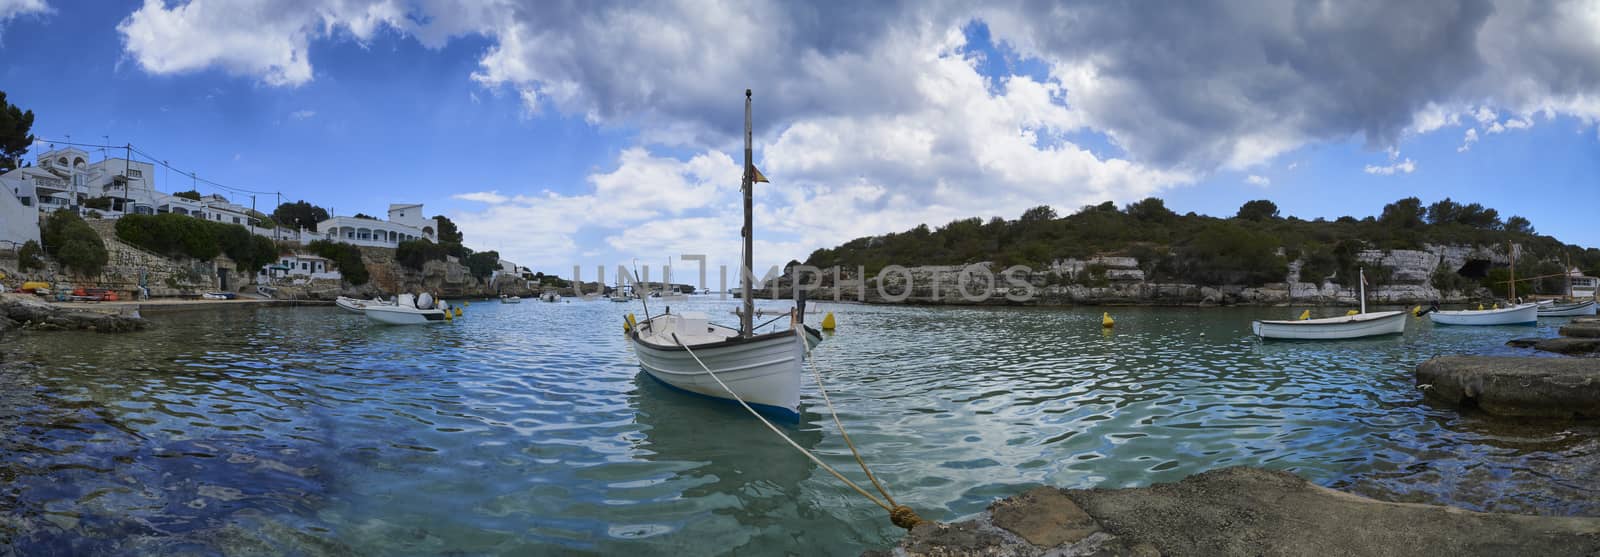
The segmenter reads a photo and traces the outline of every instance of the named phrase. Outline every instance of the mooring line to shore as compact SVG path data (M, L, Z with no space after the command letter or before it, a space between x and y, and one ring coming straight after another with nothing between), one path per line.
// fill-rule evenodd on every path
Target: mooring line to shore
M753 408L719 378L675 333L671 333L673 340L689 354L733 399L791 446L852 489L889 513L891 522L907 530L927 521L921 518L909 507L889 504L874 496L830 466L810 451L802 447Z
M795 328L797 339L804 348L806 357L812 367L812 373L821 395L842 437L851 451L859 466L878 491L890 505L899 508L899 505L869 468L842 424L840 419L823 383L822 378L809 343L805 341L804 328Z

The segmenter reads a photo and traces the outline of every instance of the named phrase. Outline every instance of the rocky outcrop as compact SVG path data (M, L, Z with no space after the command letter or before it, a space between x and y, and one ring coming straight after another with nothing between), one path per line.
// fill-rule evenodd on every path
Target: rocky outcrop
M0 332L16 328L43 331L68 330L80 330L100 332L127 332L141 330L149 326L145 320L136 316L115 314L66 308L38 300L30 296L0 294Z
M953 524L923 524L911 530L893 551L897 555L926 556L984 555L989 556L1140 556L1283 555L1287 556L1358 555L1400 555L1458 557L1484 555L1586 555L1600 550L1600 518L1577 518L1478 513L1449 507L1377 501L1321 487L1286 472L1237 467L1196 474L1179 482L1132 489L1065 490L1043 486L997 502L977 518Z
M1562 418L1583 417L1600 417L1600 359L1472 356L1439 356L1422 363L1415 369L1415 381L1428 401L1454 407L1475 407L1488 414L1497 416Z

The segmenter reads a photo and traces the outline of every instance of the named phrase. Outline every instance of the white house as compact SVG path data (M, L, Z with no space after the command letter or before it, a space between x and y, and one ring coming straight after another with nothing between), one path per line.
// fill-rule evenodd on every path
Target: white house
M18 249L23 244L29 241L39 242L40 238L38 211L35 207L24 205L9 182L0 194L0 250Z
M338 280L342 278L341 273L335 268L330 260L316 255L301 253L296 253L285 255L280 255L278 262L264 267L258 271L258 275L268 278L309 279L325 279Z
M317 224L318 231L332 240L366 246L394 248L401 242L416 239L425 239L436 242L439 223L434 219L423 217L423 204L390 204L387 221L383 220L341 216L336 216Z

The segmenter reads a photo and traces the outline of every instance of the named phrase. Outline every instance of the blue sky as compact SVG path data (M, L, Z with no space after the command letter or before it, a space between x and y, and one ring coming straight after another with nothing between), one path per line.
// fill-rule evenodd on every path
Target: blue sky
M758 163L774 183L758 190L758 263L778 263L859 236L972 216L1013 218L1029 205L1050 204L1064 211L1107 199L1123 203L1156 194L1176 211L1230 216L1243 201L1266 197L1301 218L1369 215L1401 196L1476 202L1531 219L1539 231L1582 246L1600 246L1590 214L1600 201L1600 86L1600 16L1580 4L1560 4L1547 15L1496 5L1490 12L1349 14L1332 24L1312 17L1282 29L1244 9L1196 7L1220 32L1162 31L1162 19L1118 10L1086 12L1058 22L1023 5L823 5L753 2L721 14L684 2L615 7L416 0L363 0L332 7L268 0L178 3L0 0L0 91L38 116L33 133L43 138L129 143L214 181L311 201L342 214L381 213L390 202L420 202L462 224L469 245L553 272L696 252L730 264L737 258L737 187L742 88L756 88ZM1499 44L1491 32L1543 28L1543 44ZM1536 56L1578 65L1562 75L1541 76ZM1363 46L1422 36L1381 55L1363 54ZM1297 50L1283 39L1313 35L1321 42ZM187 189L189 181L173 177L163 189Z

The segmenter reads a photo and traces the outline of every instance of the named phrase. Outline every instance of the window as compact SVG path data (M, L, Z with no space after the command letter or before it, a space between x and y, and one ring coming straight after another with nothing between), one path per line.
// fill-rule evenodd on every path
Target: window
M301 262L301 269L304 270L309 270L310 266L308 262Z
M231 221L235 224L241 224L241 219L238 217L233 217Z
M128 169L128 177L133 178L142 178L142 171L137 169Z

